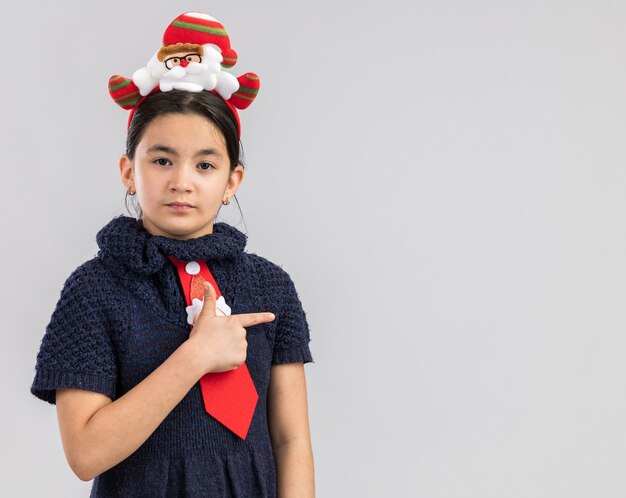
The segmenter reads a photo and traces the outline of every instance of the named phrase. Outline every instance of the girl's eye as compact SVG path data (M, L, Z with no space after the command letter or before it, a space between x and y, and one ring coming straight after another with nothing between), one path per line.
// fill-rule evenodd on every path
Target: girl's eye
M159 164L157 165L163 166L167 165L168 162L169 164L169 160L168 160L164 158L159 158L152 162Z
M202 162L204 163L200 163L199 165L202 169L207 170L213 168L214 166L210 163Z

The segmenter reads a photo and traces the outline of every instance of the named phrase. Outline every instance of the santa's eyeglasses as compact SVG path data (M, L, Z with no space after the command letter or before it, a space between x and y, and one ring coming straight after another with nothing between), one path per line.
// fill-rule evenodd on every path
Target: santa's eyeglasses
M164 63L167 69L172 69L173 67L180 66L186 67L189 63L194 62L200 63L202 59L201 58L200 54L195 53L191 53L183 56L175 56L165 59Z

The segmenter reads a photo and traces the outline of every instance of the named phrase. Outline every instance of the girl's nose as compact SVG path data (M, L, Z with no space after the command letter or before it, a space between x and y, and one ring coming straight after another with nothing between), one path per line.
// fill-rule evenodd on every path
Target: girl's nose
M172 189L182 191L190 189L192 181L191 173L192 169L182 164L176 167L172 172L170 184Z

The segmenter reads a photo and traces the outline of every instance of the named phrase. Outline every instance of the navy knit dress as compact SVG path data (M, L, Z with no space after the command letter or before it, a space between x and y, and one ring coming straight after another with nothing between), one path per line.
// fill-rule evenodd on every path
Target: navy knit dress
M188 241L150 235L139 221L127 216L117 216L99 231L96 238L99 248L97 255L74 270L65 283L38 352L31 393L50 403L56 403L56 388L68 387L100 392L115 400L133 388L167 359L189 336L185 299L176 268L167 256L185 261L205 260L233 314L271 311L276 320L248 328L247 365L259 396L248 435L243 441L205 411L198 381L139 449L123 461L94 479L90 497L158 498L191 497L274 497L276 493L276 473L267 420L267 394L271 365L313 361L309 347L310 336L306 316L292 280L286 271L262 257L245 251L247 236L226 223L215 223L212 233Z

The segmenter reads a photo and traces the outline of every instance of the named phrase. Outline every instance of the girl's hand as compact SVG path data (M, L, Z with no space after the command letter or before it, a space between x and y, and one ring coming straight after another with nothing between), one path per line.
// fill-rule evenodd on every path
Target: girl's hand
M216 293L210 282L204 281L204 300L202 309L195 318L188 341L194 344L194 350L197 354L202 375L209 372L221 372L235 369L245 362L247 354L246 328L258 324L272 321L276 318L273 313L265 312L220 316L216 316Z

